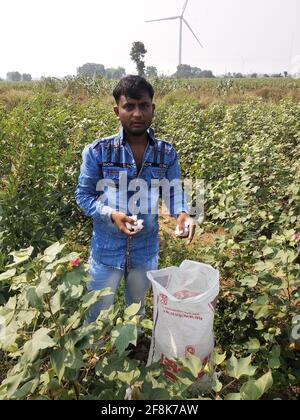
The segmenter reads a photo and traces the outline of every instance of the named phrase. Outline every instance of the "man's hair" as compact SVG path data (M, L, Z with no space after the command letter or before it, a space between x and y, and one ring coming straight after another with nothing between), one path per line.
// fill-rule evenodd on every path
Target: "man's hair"
M147 82L145 78L138 76L130 75L121 79L118 84L113 91L113 95L115 99L117 104L119 103L121 96L125 96L127 98L140 99L144 93L148 93L152 101L153 100L154 94L154 90L151 84Z

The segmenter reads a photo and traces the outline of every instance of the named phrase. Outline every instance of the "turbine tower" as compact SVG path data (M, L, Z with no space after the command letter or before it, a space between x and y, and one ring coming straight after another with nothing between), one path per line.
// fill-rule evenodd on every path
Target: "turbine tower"
M203 46L199 40L189 24L184 17L184 14L187 7L188 3L189 0L186 0L182 11L182 14L178 16L164 18L146 21L146 23L162 21L169 20L174 20L179 19L180 23L179 36L179 65L182 65L182 41L183 21L185 24L191 32L201 47L203 48Z

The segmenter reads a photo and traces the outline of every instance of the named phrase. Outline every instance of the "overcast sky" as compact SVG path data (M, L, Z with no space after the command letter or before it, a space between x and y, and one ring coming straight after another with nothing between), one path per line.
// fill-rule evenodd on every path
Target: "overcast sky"
M179 21L144 23L145 20L180 15L185 0L0 0L0 38L1 42L0 67L0 77L5 77L8 71L16 71L30 73L36 78L42 76L63 76L76 73L76 68L87 62L101 63L108 67L124 66L128 72L133 72L135 68L129 57L131 46L134 41L143 41L148 51L146 58L146 65L153 65L166 74L175 72L178 61L179 37ZM282 72L300 67L300 0L190 0L184 16L205 47L202 50L187 28L183 31L183 62L204 69L211 69L216 74L227 72Z

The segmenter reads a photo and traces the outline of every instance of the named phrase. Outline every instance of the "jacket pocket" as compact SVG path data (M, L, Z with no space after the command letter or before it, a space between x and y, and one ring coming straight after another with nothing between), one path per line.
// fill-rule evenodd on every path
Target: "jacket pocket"
M151 175L151 179L164 179L166 176L166 169L164 168L151 168L151 172L150 170Z

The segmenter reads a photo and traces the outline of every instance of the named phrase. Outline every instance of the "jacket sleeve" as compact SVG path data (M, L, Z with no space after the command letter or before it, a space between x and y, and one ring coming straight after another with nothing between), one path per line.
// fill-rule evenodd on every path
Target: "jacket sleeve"
M189 214L189 212L183 187L183 183L181 179L181 173L178 160L178 156L175 150L176 149L172 149L172 158L171 163L166 173L166 177L170 182L172 187L170 191L170 209L169 207L170 214L174 217L178 217L179 214L183 212Z
M111 221L111 214L113 209L103 204L99 198L100 194L97 190L97 184L102 178L102 173L99 160L100 156L97 156L95 150L92 145L88 145L84 150L82 156L83 160L77 185L75 196L77 204L83 211L86 216L92 217L94 221L103 222Z

